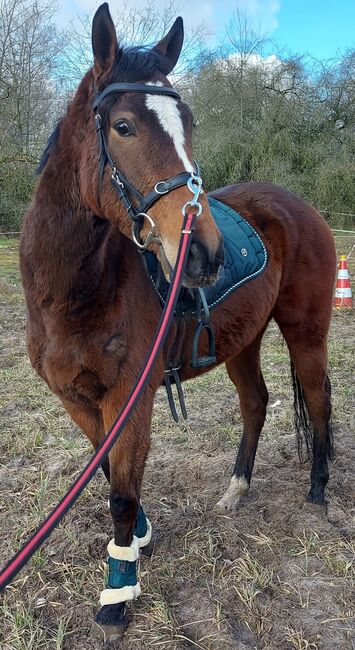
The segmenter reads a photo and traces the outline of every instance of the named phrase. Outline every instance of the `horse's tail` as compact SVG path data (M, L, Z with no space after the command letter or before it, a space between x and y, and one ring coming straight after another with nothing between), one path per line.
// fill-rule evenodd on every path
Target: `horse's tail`
M302 386L298 378L293 362L291 360L291 371L294 400L294 417L297 439L298 453L301 463L313 457L313 428L311 424ZM331 383L327 374L325 384L325 389L329 396L329 411L326 423L326 453L328 460L334 459L334 446L331 419ZM306 453L304 453L304 444L306 448Z

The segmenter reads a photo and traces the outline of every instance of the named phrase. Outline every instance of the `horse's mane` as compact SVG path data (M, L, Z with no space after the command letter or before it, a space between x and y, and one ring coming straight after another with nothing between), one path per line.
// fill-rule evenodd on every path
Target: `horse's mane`
M133 46L119 48L116 58L105 85L115 82L121 82L150 81L157 72L161 72L165 74L165 68L166 64L163 56L156 51L152 50L150 46ZM37 175L41 174L45 167L51 155L55 150L60 134L63 117L57 123L53 131L49 137L45 148L36 171ZM104 101L100 109L104 121L108 111L118 97L112 96L108 96Z
M63 118L61 118L56 124L53 131L49 137L45 148L43 152L36 170L36 175L40 175L44 169L52 152L54 150L59 137L60 132L61 124Z

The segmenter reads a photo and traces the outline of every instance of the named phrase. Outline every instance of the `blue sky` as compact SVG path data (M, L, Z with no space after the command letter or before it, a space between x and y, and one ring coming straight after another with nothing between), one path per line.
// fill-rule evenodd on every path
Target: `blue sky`
M306 53L317 58L333 58L338 52L350 47L355 47L355 0L282 0L202 0L176 0L176 5L187 24L195 24L204 19L211 34L209 41L211 45L223 35L224 29L236 7L246 12L252 24L269 33L279 47L284 47L292 53ZM58 19L62 25L82 12L92 14L100 2L93 0L59 0L60 12ZM119 0L109 3L113 13L118 11L124 4ZM128 6L143 7L145 0L128 0ZM156 0L156 7L162 7L167 4L168 0Z
M278 43L285 45L294 52L304 53L306 52L318 58L327 58L334 57L336 53L350 47L355 47L355 0L322 0L296 0L281 0L279 12L276 17L278 24L272 35Z

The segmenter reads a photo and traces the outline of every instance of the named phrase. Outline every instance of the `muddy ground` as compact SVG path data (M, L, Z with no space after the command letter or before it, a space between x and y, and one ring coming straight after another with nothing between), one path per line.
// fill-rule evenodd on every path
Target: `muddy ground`
M123 639L109 646L126 650L143 648L223 650L349 650L354 647L354 604L351 598L354 574L354 386L354 315L335 313L330 338L330 370L334 393L334 425L337 455L331 470L327 509L305 506L304 498L309 486L309 465L298 462L292 419L292 403L287 352L276 327L272 325L264 340L263 367L270 394L268 415L258 452L251 490L235 514L220 514L213 508L227 486L242 426L234 391L222 367L186 387L190 420L177 426L171 421L164 392L158 393L153 424L153 444L145 475L143 501L154 530L153 556L140 559L141 598L129 607L131 623ZM0 320L0 447L0 560L3 564L63 494L89 456L90 447L56 399L35 376L27 359L24 341L24 305L16 272L2 282ZM71 512L6 591L1 604L0 647L4 650L98 650L108 645L94 622L99 593L103 587L106 546L112 531L107 505L108 487L102 474L97 475Z

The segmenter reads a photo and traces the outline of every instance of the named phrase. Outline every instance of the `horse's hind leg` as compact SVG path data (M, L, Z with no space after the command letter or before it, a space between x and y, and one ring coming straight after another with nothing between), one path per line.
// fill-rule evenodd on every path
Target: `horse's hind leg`
M331 387L327 371L327 346L326 342L327 328L317 328L316 324L311 323L306 325L285 326L279 325L290 351L292 366L295 412L295 421L297 430L300 453L302 444L302 433L305 439L307 449L312 457L311 484L307 499L310 503L323 504L325 500L324 493L329 476L328 461L332 459L333 453L333 444L331 428Z
M329 477L328 462L333 457L333 445L331 427L331 392L330 383L327 373L327 339L332 312L336 264L336 253L332 236L324 222L311 219L310 213L307 229L298 245L297 254L290 269L288 259L286 254L283 286L275 306L273 315L288 345L292 363L295 411L295 420L300 448L303 433L312 458L311 483L308 499L311 503L323 504L325 488Z
M265 419L268 400L268 392L262 374L260 364L260 347L264 331L258 335L254 341L237 356L225 364L230 378L237 388L240 402L240 407L243 420L243 432L233 473L228 490L217 504L218 508L225 510L232 510L236 507L242 496L248 492L258 443L259 438Z

